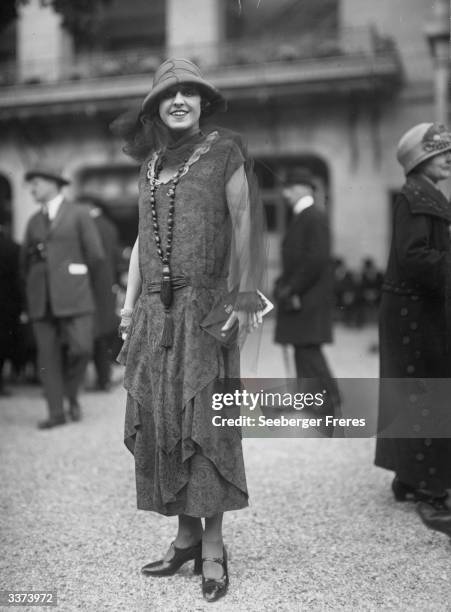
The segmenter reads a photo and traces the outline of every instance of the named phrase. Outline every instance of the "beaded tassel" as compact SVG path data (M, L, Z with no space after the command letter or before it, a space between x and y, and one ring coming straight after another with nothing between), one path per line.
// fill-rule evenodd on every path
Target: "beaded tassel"
M173 345L174 329L173 320L171 314L170 307L172 303L172 289L170 271L169 265L164 265L163 268L160 293L160 298L165 308L165 314L163 330L160 345L165 348L169 348Z
M160 299L164 307L165 316L163 330L160 345L165 348L169 348L173 345L174 329L173 319L171 315L171 308L173 297L173 293L171 277L171 271L169 262L172 249L172 242L174 222L175 196L176 188L185 165L186 160L171 180L172 184L167 192L170 199L168 211L167 232L167 243L165 252L162 247L156 208L156 204L155 193L157 185L157 176L161 169L161 161L155 165L155 174L150 179L150 199L154 238L158 255L162 263L162 274L160 292Z

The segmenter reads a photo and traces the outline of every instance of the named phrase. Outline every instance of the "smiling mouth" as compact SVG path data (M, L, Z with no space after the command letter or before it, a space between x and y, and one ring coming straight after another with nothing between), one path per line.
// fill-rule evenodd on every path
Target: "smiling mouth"
M173 116L179 117L183 117L188 114L188 111L178 110L174 111L173 110L170 114Z

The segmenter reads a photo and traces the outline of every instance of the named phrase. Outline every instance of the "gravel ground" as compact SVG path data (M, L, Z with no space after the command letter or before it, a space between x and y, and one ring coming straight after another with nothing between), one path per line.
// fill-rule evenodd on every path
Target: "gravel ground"
M352 610L451 611L449 578L451 545L445 536L425 529L411 504L395 504L389 490L390 474L372 467L374 439L245 439L244 444L251 504L247 510L227 514L224 528L230 561L230 590L226 598L212 605L202 601L199 576L193 576L191 564L185 565L175 577L156 579L142 577L138 569L164 552L175 532L176 519L136 511L133 460L121 441L125 392L118 387L110 394L86 394L83 399L85 415L83 422L49 431L36 431L35 422L46 415L39 389L16 389L14 397L0 401L1 447L1 589L26 590L58 590L59 610L167 612L215 609L219 611Z

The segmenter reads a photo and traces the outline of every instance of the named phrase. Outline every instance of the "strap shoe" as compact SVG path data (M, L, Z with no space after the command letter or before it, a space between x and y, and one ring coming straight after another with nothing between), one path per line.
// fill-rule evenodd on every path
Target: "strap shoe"
M206 557L202 559L203 562L207 561L216 563L222 565L223 569L223 576L218 580L216 579L206 578L202 572L202 591L204 599L209 602L215 601L222 597L226 594L229 585L229 581L227 559L227 553L225 547L223 549L223 558L214 558Z
M173 552L173 556L168 560L162 559L145 565L141 570L142 573L149 576L168 576L172 575L185 563L190 560L194 560L194 574L201 574L202 559L201 558L202 544L200 540L196 545L186 548L177 548L174 544L174 542L171 543L170 548Z

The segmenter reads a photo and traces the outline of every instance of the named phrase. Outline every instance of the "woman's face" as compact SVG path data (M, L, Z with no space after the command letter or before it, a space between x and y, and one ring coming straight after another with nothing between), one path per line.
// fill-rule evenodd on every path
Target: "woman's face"
M421 173L434 183L448 179L451 175L451 151L447 151L431 158L425 162L421 170Z
M160 99L159 108L159 113L163 122L170 130L182 132L193 132L199 129L199 121L201 113L201 96L198 89L195 86L187 84L174 86L165 91Z

